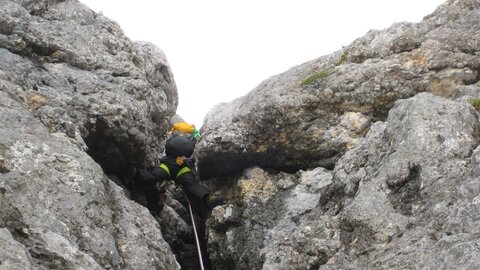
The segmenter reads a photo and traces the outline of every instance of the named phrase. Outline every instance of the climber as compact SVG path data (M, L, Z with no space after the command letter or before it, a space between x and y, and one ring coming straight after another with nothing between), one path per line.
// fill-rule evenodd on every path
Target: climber
M153 185L161 181L173 179L175 183L180 185L188 198L191 201L199 208L199 204L205 205L210 209L222 203L222 200L210 192L208 188L200 184L195 177L195 166L191 157L193 153L195 145L200 136L194 125L182 122L173 125L165 144L165 150L164 155L160 161L160 165L150 170L139 170L140 177L143 184L148 184Z

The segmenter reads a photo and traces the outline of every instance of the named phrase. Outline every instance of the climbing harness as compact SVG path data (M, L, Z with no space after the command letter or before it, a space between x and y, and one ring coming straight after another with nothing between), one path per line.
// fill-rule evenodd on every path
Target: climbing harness
M190 172L194 175L196 180L200 180L198 178L199 176L196 168L195 161L193 158L189 158L182 156L183 157L178 157L175 159L175 163L180 166L187 165L184 167L177 173L176 177L178 180L178 177L185 173ZM170 171L168 167L163 163L159 166L164 169L168 174L170 177ZM168 157L164 156L161 160L161 162L166 161L164 160Z
M200 244L197 231L192 208L191 203L187 196L185 192L182 187L182 191L185 198L187 202L189 210L190 218L191 216L192 225L194 233L197 250L201 270L204 270L204 266Z
M195 177L195 178L198 182L199 179L199 176L198 171L195 162L196 161L192 158L185 158L184 160L187 165L188 166Z

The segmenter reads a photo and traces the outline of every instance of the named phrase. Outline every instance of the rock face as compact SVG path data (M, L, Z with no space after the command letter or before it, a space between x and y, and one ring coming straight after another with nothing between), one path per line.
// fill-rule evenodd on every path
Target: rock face
M58 1L0 0L0 243L0 269L180 269L170 248L163 239L159 224L146 209L126 197L123 190L109 179L105 173L118 175L122 179L130 165L141 165L152 162L161 151L169 120L174 115L177 104L176 87L166 59L162 52L151 44L131 41L124 36L119 26L101 15L96 14L76 0Z
M479 66L478 50L480 43L479 2L472 0L447 2L420 23L397 23L387 30L371 31L340 51L292 68L284 73L267 79L248 94L228 104L219 105L207 115L203 128L203 137L196 152L202 177L221 176L237 172L251 165L258 165L293 172L297 170L321 166L331 169L339 158L349 149L353 148L365 134L372 123L385 119L395 100L410 97L420 92L429 91L445 97L458 97L477 88L470 86L479 80Z
M397 101L386 122L377 122L372 126L367 136L337 162L335 169L331 171L321 168L291 174L266 172L259 168L248 169L237 181L238 193L233 204L216 208L210 222L209 240L212 263L220 269L227 269L227 265L235 265L234 269L400 269L476 269L480 267L480 170L480 128L479 115L470 104L462 101L452 101L425 93L406 100Z
M8 89L22 89L1 79L0 84L0 180L0 223L2 243L0 251L0 266L5 269L179 269L174 256L163 239L158 225L145 208L127 199L121 188L108 179L100 167L78 146L72 143L72 139L62 132L52 132L26 109L24 104L13 98Z
M383 31L372 31L340 51L293 68L282 74L269 78L248 94L228 104L219 105L209 113L203 127L203 136L196 151L202 177L211 177L213 190L227 197L229 203L214 210L207 226L210 260L217 269L480 269L480 124L479 120L480 82L480 0L458 0L447 2L418 24L398 23Z
M134 43L125 37L117 24L95 13L77 1L20 1L0 0L0 68L3 78L19 86L29 108L38 119L53 132L59 131L65 133L79 144L88 146L89 152L102 166L109 173L121 174L131 164L143 164L145 160L152 161L162 149L162 141L166 133L169 118L174 115L177 104L177 96L175 83L164 54L157 48L147 43Z

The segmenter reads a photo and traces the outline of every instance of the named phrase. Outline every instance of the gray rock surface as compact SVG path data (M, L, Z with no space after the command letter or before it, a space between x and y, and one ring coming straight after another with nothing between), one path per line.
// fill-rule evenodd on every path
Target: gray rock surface
M196 152L202 177L220 176L238 172L249 166L258 165L292 172L320 166L332 169L336 161L349 149L353 148L368 130L372 122L385 119L395 100L409 97L421 92L428 91L444 97L455 97L465 94L478 95L478 87L470 87L479 80L480 61L478 57L480 41L480 23L479 2L475 0L448 1L420 23L396 23L386 30L372 31L337 52L300 65L264 81L248 94L229 103L219 105L208 113L203 128L203 135ZM316 80L306 81L316 75Z
M146 209L128 199L120 188L105 175L99 165L64 133L50 131L18 100L16 95L10 94L8 89L19 87L0 79L0 161L0 218L1 238L10 244L2 243L0 254L1 267L11 266L20 269L179 269L177 262L163 238L159 226Z
M169 118L174 115L178 101L175 83L164 54L152 44L141 42L134 43L124 36L118 24L101 15L95 13L76 0L60 1L22 1L0 0L0 69L4 78L21 87L16 95L22 98L32 112L53 132L59 131L76 140L79 145L88 146L89 152L102 166L109 173L123 174L130 164L142 165L153 161L158 154L162 152L162 143L168 127Z
M150 164L162 150L169 120L175 113L177 102L176 86L164 53L150 43L129 41L116 23L92 11L76 0L58 1L0 0L0 243L0 269L180 269L176 259L163 237L158 223L145 208L128 199L123 190L104 173L119 175L120 180L129 179L130 165Z
M219 105L209 113L204 124L203 137L196 151L202 177L216 176L214 186L227 197L229 204L216 208L207 224L210 259L217 269L300 269L480 269L480 177L478 168L480 136L479 114L471 104L477 105L480 99L479 44L480 0L460 0L447 2L418 24L398 23L383 31L372 31L340 51L293 68L282 74L269 78L248 94L228 104ZM244 170L242 176L232 176L250 165L261 166ZM304 79L316 73L318 79L303 83Z
M341 158L332 171L321 168L291 174L266 172L259 168L248 169L232 189L239 190L236 197L230 198L232 204L216 208L209 222L209 238L211 262L221 270L232 264L235 269L478 269L480 265L480 182L479 159L480 128L479 115L469 103L462 101L452 101L423 92L410 99L397 101L386 121L373 124L367 136Z
M32 269L32 266L30 262L31 258L29 254L27 249L21 244L16 241L15 240L7 229L1 228L0 231L0 259L0 267L3 269Z

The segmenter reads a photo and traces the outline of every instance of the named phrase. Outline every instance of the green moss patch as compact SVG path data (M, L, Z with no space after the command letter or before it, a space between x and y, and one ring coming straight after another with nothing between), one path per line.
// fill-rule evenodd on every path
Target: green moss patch
M480 98L473 98L468 100L474 107L477 111L480 111Z
M312 84L318 80L323 79L329 76L329 73L326 71L319 71L321 72L317 72L309 76L302 81L300 85L301 87Z

